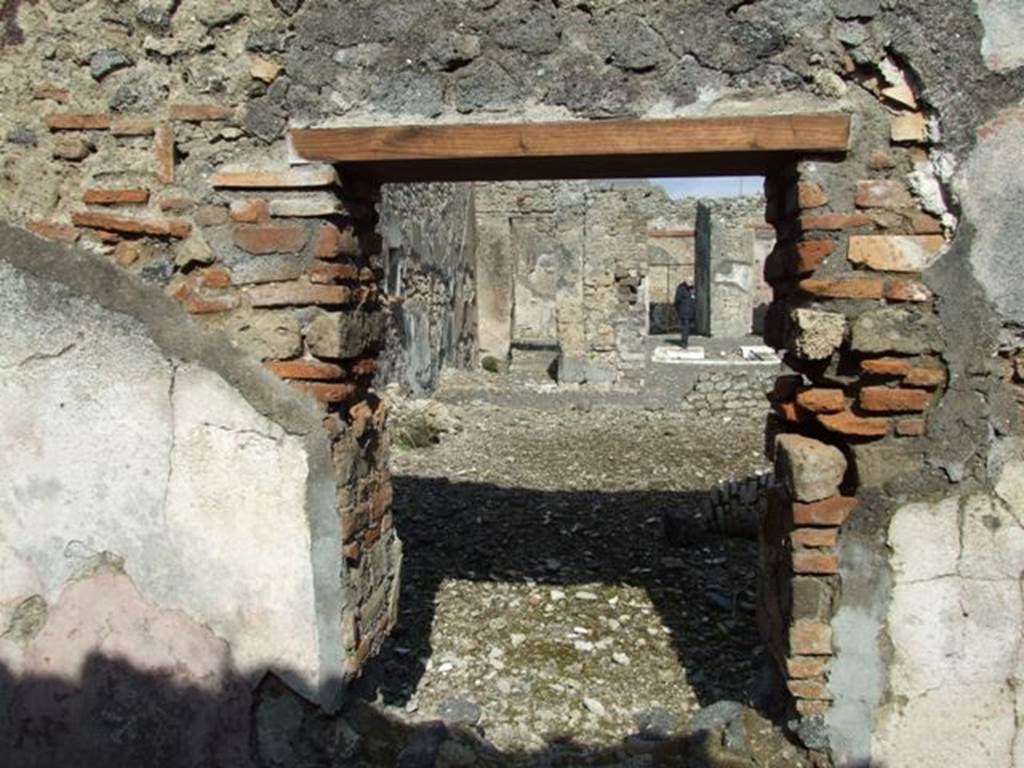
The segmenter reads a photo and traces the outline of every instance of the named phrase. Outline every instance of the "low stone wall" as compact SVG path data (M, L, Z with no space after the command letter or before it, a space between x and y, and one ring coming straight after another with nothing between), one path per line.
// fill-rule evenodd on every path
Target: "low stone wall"
M767 396L778 373L777 367L765 365L764 369L746 370L733 368L720 371L711 371L699 374L691 390L682 400L680 410L702 417L725 415L750 416L763 419L766 408Z
M757 539L767 508L768 493L776 484L775 474L769 470L740 479L730 479L713 488L701 500L696 508L680 508L665 515L664 522L666 538L674 545L685 546L711 534Z

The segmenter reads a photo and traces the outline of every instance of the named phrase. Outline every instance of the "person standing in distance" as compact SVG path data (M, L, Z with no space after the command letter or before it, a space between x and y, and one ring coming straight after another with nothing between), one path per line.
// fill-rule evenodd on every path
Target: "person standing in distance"
M684 281L677 286L673 304L680 321L681 329L681 340L683 349L688 348L689 338L696 315L696 296L694 287Z

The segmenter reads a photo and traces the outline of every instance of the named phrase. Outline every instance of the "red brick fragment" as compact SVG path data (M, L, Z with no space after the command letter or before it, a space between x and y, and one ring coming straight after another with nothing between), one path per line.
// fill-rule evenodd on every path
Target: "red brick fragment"
M846 278L823 279L809 278L799 282L799 289L805 293L822 298L864 300L880 299L883 295L884 285L884 280L880 278L871 278L850 277Z
M942 234L943 230L941 221L929 214L922 212L915 212L911 217L911 224L913 231L917 234Z
M789 644L790 650L794 655L807 656L813 656L832 655L832 630L828 623L812 620L798 620L791 625L789 631Z
M315 380L330 380L340 378L345 371L338 365L317 360L289 360L287 361L269 361L264 364L277 376L288 379Z
M792 516L794 525L799 526L835 527L844 524L849 515L858 505L858 500L854 497L835 496L821 501L810 503L803 503L797 502L792 504Z
M792 568L795 574L829 575L837 573L839 565L837 556L830 554L802 551L792 553Z
M93 188L86 191L83 196L83 202L92 205L113 205L144 204L149 201L149 190L138 188L126 189Z
M825 205L829 202L829 198L820 185L814 182L802 181L798 185L798 204L801 209L811 209L821 207Z
M873 222L872 218L864 214L856 213L831 213L814 216L801 217L800 224L803 231L819 230L828 231L834 231L872 226Z
M191 231L191 224L185 220L162 218L140 219L117 216L111 214L94 212L76 212L72 214L72 222L78 226L94 229L130 234L164 237L183 238L188 236Z
M204 296L190 293L183 300L184 308L191 314L210 314L230 311L239 307L239 297L233 293L219 296Z
M798 407L795 402L781 402L774 405L775 409L779 416L789 423L797 423L801 421L803 413Z
M110 115L102 114L72 113L59 113L46 116L45 121L47 126L51 131L66 130L107 130L110 126Z
M70 91L66 88L61 87L51 84L41 84L34 89L33 94L33 98L39 100L49 99L61 103L67 103L70 99Z
M201 269L194 272L189 276L195 279L197 285L213 289L223 289L231 286L232 283L230 274L225 268L217 266Z
M292 380L288 383L294 388L312 395L319 401L323 403L342 403L350 399L355 393L356 389L355 385L347 383L329 383Z
M46 222L36 221L28 225L29 230L35 234L46 239L63 242L73 242L77 240L80 234L78 230L71 226L55 224Z
M276 189L287 188L304 188L330 186L336 184L338 179L336 170L330 164L321 166L304 166L275 170L244 170L234 171L224 170L214 173L209 180L213 187L240 188L272 188Z
M888 432L889 420L885 418L869 417L860 417L847 410L842 412L833 414L820 414L816 416L818 422L831 432L850 436L869 437L884 437Z
M933 297L930 289L920 281L897 279L889 280L885 289L884 297L890 301L920 303L930 301Z
M253 199L232 201L229 208L229 216L234 221L246 223L269 223L270 217L269 206L266 200L261 198L255 198Z
M787 676L791 679L804 679L821 677L825 673L826 661L824 658L820 657L791 657L786 660L786 668Z
M158 207L163 211L181 212L189 210L193 207L194 201L188 197L180 196L182 197L172 197L161 199L158 203Z
M336 225L327 223L321 226L317 232L314 247L314 255L321 259L331 259L341 256L355 256L359 254L359 246L358 241L351 229L340 230Z
M896 167L896 160L889 152L881 150L873 150L869 156L868 163L868 167L874 170L889 170Z
M798 393L796 402L802 408L813 413L834 413L846 409L846 399L842 389L814 388Z
M860 405L864 410L872 412L923 412L931 405L931 395L927 390L919 389L904 389L872 386L863 388L860 393L859 400Z
M121 117L123 118L116 118L111 121L110 131L112 135L122 137L136 137L153 135L156 128L155 122L150 119Z
M801 548L827 548L836 546L838 538L838 532L836 528L799 528L791 532L790 536L792 544L796 547Z
M792 695L800 699L804 699L820 701L827 701L832 699L832 695L829 691L824 683L818 680L791 680L787 682L787 687Z
M825 238L824 240L806 240L796 244L796 257L794 263L794 273L800 275L814 272L836 248L836 242Z
M173 128L170 123L162 123L155 128L154 150L157 166L156 171L157 177L161 183L170 184L174 182L175 174L175 140Z
M292 225L255 225L236 228L234 234L234 243L251 254L295 253L301 250L307 242L308 234L304 227Z
M904 376L910 372L912 366L906 360L898 358L887 357L883 358L870 359L861 361L860 367L862 372L866 374L890 376Z
M922 143L928 140L928 129L926 117L918 113L897 115L893 117L891 128L891 140L895 143Z

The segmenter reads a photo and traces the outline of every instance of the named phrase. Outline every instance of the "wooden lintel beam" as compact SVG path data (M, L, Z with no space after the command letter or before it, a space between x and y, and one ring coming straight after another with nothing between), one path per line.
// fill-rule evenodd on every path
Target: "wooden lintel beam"
M471 178L477 163L486 176L521 177L525 172L506 168L510 162L534 162L541 171L564 165L582 176L584 164L600 166L604 160L613 158L619 166L635 163L647 167L656 159L682 165L688 157L699 158L707 166L709 159L732 157L730 167L762 166L766 158L779 154L839 153L847 150L850 138L850 116L845 114L830 113L678 119L384 127L297 129L290 133L293 152L301 160L336 163L355 172L380 178L443 179L449 167L462 178Z

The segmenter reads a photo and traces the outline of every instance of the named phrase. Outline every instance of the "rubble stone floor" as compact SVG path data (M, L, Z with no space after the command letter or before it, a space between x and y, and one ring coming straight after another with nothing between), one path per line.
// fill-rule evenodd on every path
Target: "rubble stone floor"
M662 536L661 512L693 503L717 483L763 471L763 413L705 420L633 406L628 401L591 408L525 387L518 406L503 392L500 406L489 396L485 373L476 396L469 396L464 373L458 384L457 429L431 448L393 448L396 523L405 548L400 626L363 681L363 692L408 722L443 720L477 725L487 740L507 755L548 755L508 764L585 765L589 756L613 754L642 735L677 732L700 707L722 699L749 701L763 654L754 620L757 543L742 539L712 537L685 549L671 547Z

